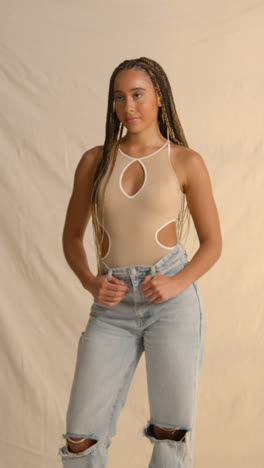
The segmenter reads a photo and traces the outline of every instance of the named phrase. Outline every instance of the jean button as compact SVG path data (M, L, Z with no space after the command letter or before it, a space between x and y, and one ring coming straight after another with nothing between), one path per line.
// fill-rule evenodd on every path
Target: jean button
M131 271L132 274L136 274L136 269L134 268L132 268Z

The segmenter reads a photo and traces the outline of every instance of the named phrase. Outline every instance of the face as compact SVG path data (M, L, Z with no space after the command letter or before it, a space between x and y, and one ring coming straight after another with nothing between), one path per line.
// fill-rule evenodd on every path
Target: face
M147 73L143 71L134 69L120 71L114 80L114 94L115 110L118 118L129 131L127 132L136 133L157 122L158 111L160 104L160 100L151 80ZM129 118L135 118L134 120L128 121Z

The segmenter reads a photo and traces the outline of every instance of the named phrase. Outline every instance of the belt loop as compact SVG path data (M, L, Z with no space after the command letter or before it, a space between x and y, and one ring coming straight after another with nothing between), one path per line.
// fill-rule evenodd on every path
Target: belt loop
M155 265L152 265L151 268L151 277L152 279L155 275L156 271Z
M108 281L111 282L112 280L112 270L113 269L109 268L108 273Z

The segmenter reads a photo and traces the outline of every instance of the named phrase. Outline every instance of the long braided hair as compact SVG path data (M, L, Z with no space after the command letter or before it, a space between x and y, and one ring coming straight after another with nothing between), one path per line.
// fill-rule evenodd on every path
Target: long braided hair
M108 104L105 135L105 140L103 148L102 156L97 165L92 182L91 205L91 209L94 239L96 247L96 252L97 266L99 274L103 273L101 261L102 259L102 244L104 233L103 225L105 225L103 220L101 224L98 217L99 207L99 184L108 170L108 175L104 187L100 209L102 210L102 221L104 218L104 197L107 184L113 170L122 136L124 126L119 120L114 109L114 95L113 90L115 78L120 71L132 69L143 70L148 74L160 98L161 104L158 113L158 123L161 134L169 139L176 144L188 147L186 139L180 122L177 114L170 84L165 72L157 62L147 57L141 57L137 59L125 60L115 68L110 79L108 95ZM190 224L190 212L186 201L186 197L184 196L179 214L176 223L176 230L178 240L182 239L183 228L186 218L188 222L188 231Z

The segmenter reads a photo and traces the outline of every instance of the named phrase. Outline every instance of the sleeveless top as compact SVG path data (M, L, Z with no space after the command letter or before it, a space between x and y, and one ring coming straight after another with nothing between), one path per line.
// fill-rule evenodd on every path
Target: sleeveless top
M149 266L155 263L171 250L175 246L169 247L164 245L158 240L159 231L171 222L176 222L185 194L181 191L180 184L170 160L170 140L167 140L161 148L149 155L138 158L132 157L126 154L119 148L114 168L107 185L105 194L104 219L104 227L102 223L102 191L108 172L104 175L99 188L99 197L98 216L100 224L103 228L108 239L108 249L102 260L109 268L125 267L133 265L142 265ZM132 165L140 163L144 172L144 179L143 183L137 192L131 195L126 192L122 183L122 178L126 170Z

